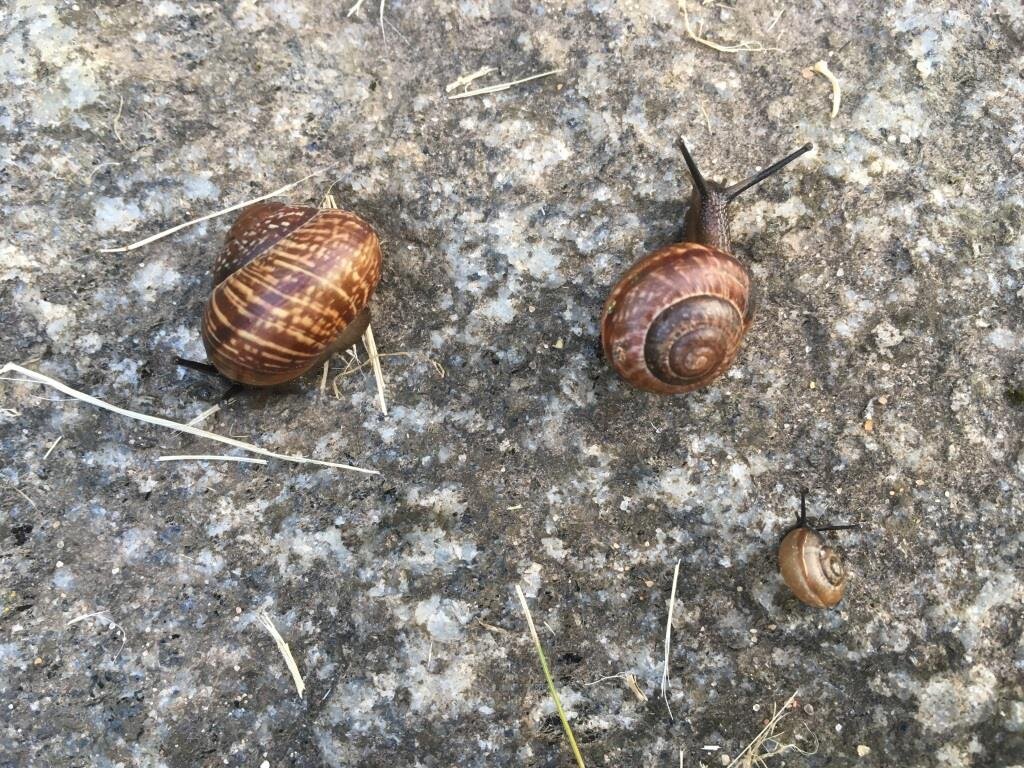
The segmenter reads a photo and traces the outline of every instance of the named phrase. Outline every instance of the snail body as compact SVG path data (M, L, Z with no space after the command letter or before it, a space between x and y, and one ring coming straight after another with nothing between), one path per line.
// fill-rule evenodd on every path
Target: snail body
M369 323L368 302L380 279L382 260L378 236L369 224L352 212L271 202L245 208L229 232L225 245L214 264L214 285L203 315L202 336L210 363L226 378L251 386L271 386L297 378L334 353L355 344Z
M810 143L744 181L729 187L704 179L683 142L679 142L693 182L691 204L686 216L686 241L659 249L635 263L613 288L605 304L601 322L602 345L607 359L622 379L643 390L664 394L685 393L708 385L732 364L753 318L752 276L748 268L732 255L726 212L727 205L745 190L773 174L812 148Z

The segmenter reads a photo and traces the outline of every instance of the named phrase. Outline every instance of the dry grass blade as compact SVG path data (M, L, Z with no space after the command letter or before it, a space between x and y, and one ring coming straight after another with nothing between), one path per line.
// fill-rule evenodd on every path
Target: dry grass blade
M776 51L781 49L766 47L758 41L743 41L734 45L729 45L718 43L703 37L698 32L694 32L690 22L686 0L679 0L679 6L683 14L685 30L688 37L698 43L723 53L754 52Z
M677 560L674 571L666 625L663 674L661 684L661 690L663 699L670 718L674 722L674 717L670 706L668 693L670 689L669 669L672 621L674 610L680 565L682 560Z
M639 686L638 680L635 675L630 673L625 676L627 686L631 691L638 702L645 702L649 699L644 692Z
M585 764L576 742L575 738L564 711L553 680L525 595L520 586L516 585L515 589L527 620L530 635L534 644L548 687L550 694L578 767L585 768Z
M305 685L299 669L287 643L276 628L272 620L267 613L265 609L261 608L256 612L256 618L272 637L285 662L288 669L291 674L299 696L302 697L305 689Z
M365 469L342 463L330 462L277 453L251 444L167 419L121 408L67 386L52 378L13 363L7 363L0 370L0 375L9 372L16 372L28 378L31 382L48 386L73 398L124 417L222 443L256 454L293 463L315 465L349 470L366 474L381 474L376 470Z
M625 682L626 686L633 694L636 699L640 702L645 702L649 699L639 686L638 678L633 673L620 673L603 677L588 683L584 683L584 687L590 687L609 680L621 680Z
M132 251L170 235L195 224L215 218L276 196L284 194L305 181L331 169L325 168L310 174L298 180L264 195L244 201L214 212L188 221L170 228L148 237L125 246L98 249L100 253L120 253Z
M760 761L760 751L765 742L772 737L778 724L793 707L799 691L795 691L776 712L764 727L729 764L726 768L732 768L741 764L747 768Z
M377 387L379 403L383 414L386 416L388 413L385 397L384 380L380 359L372 330L372 326L368 325L363 336L363 342L369 356L369 361L372 368Z
M159 457L155 460L159 462L176 461L222 461L263 465L268 464L265 459L227 455L201 454L193 454L189 455L165 455Z
M114 627L120 632L122 642L117 652L113 655L112 660L116 660L126 645L126 633L123 627L113 620L108 614L106 610L101 610L78 616L70 620L66 624L66 628L83 621L93 618L98 618L102 619L110 626Z
M322 396L326 394L327 383L329 370L329 360L325 360L323 365L319 390L321 395Z
M215 404L202 412L188 422L187 423L188 426L195 426L204 421L212 415L218 412L221 408L221 404Z
M13 485L9 485L8 487L28 502L34 509L38 508L35 502L25 493L18 487Z
M63 435L59 435L56 439L49 447L43 456L43 460L46 461L56 448L59 443L63 440Z
M112 131L116 139L121 145L125 145L125 142L119 131L119 123L122 116L124 105L124 97L119 95L119 106L116 114L113 120L112 127Z
M346 15L346 17L350 17L358 11L365 1L366 0L357 0L349 10Z
M461 99L508 90L514 86L563 72L565 68L559 68L540 73L516 80L455 94L448 95L449 100L454 100Z
M492 66L484 66L472 73L460 76L455 80L445 86L445 92L450 93L459 88L464 88L477 79L498 70Z

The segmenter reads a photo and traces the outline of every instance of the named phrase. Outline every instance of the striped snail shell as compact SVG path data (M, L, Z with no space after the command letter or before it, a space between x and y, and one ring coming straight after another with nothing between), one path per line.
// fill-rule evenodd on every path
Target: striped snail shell
M846 572L841 556L833 549L825 545L821 535L808 527L799 527L792 530L783 538L779 551L780 572L784 581L797 598L808 605L821 608L832 607L840 601L844 593L846 581Z
M230 230L214 266L214 286L203 314L202 337L210 362L227 378L251 386L268 386L285 382L302 375L327 357L356 343L369 323L368 302L380 279L382 258L378 238L372 227L357 215L347 211L269 202L246 207Z
M750 271L731 254L726 208L739 194L779 170L813 147L809 144L740 183L727 187L703 177L683 142L679 142L693 181L691 204L686 217L686 241L656 250L632 266L613 288L605 304L601 322L602 342L606 358L621 377L639 389L662 394L685 393L705 386L722 374L733 363L753 316Z

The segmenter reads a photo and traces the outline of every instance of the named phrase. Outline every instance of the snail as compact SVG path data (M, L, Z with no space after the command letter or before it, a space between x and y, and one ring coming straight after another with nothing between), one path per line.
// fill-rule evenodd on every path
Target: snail
M605 304L601 322L601 335L605 355L617 373L634 387L661 394L685 393L706 386L729 367L751 322L754 306L751 296L751 272L731 254L726 208L736 197L813 148L809 143L767 168L730 187L703 178L683 141L679 143L693 182L691 204L685 219L686 241L654 251L634 264L613 288Z
M841 555L835 550L825 544L820 532L856 528L854 524L811 527L807 522L806 505L806 491L801 491L801 510L796 525L787 532L783 538L778 553L780 572L785 583L798 599L808 605L821 608L833 607L840 601L844 593L847 575Z
M382 258L378 238L373 228L356 214L338 209L265 202L246 207L228 232L226 242L214 265L214 286L203 314L202 337L210 363L223 377L250 386L271 386L297 378L334 353L354 345L370 322L368 302L380 279Z

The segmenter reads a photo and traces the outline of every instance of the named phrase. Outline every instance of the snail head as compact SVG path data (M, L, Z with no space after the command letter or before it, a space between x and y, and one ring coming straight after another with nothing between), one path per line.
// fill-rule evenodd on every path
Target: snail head
M693 182L691 205L686 217L686 234L688 240L711 246L731 253L726 212L727 205L743 192L776 173L793 161L813 148L812 144L808 143L775 163L761 170L742 181L728 187L720 183L704 178L684 142L681 138L679 145Z

